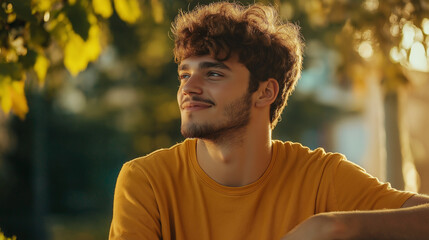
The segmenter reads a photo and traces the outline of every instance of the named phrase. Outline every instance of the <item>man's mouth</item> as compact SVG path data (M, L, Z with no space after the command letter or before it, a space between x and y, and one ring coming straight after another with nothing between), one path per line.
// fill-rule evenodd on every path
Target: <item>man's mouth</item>
M181 108L182 110L193 111L205 109L212 107L213 105L201 102L189 101L182 103Z
M182 110L191 111L201 110L205 109L210 108L215 105L211 100L203 99L198 97L194 97L191 99L188 98L183 101L182 102L180 107Z

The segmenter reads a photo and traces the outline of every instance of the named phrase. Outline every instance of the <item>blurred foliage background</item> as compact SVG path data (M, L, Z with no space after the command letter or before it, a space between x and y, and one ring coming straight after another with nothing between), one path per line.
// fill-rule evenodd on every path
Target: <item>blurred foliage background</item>
M106 239L108 235L114 187L117 175L124 162L183 140L179 132L180 118L176 102L177 72L172 53L173 43L169 33L171 24L179 9L187 10L210 1L168 0L0 0L0 227L7 236L16 235L18 239ZM342 151L352 160L366 167L369 172L398 188L429 193L429 140L428 123L429 57L429 2L425 0L288 0L259 1L274 6L279 10L280 18L300 24L307 45L306 49L303 75L274 133L276 138L301 142L312 148L323 146L329 151ZM254 1L239 1L246 4Z

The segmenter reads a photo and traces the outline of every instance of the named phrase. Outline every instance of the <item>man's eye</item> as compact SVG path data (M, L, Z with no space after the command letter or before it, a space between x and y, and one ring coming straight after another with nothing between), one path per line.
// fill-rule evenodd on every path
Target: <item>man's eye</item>
M185 80L189 78L191 76L188 74L179 74L178 78L180 79L178 80Z
M208 76L211 77L222 77L223 75L217 72L208 72Z

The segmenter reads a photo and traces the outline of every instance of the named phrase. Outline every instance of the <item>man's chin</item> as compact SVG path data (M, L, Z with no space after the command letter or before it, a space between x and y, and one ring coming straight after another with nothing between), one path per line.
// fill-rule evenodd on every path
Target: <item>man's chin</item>
M191 130L187 128L182 128L181 131L182 136L186 138L201 138L201 134Z
M193 138L192 134L190 133L188 132L190 131L184 130L182 127L181 132L182 136L186 138Z
M213 134L214 130L213 126L207 125L187 124L181 126L181 134L186 138L198 138L205 139L209 137L209 136Z

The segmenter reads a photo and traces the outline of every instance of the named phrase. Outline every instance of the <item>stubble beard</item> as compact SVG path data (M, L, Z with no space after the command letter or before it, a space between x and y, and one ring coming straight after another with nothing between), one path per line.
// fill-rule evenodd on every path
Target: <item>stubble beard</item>
M228 138L233 136L233 135L246 127L250 121L251 99L252 94L246 92L244 96L234 101L228 105L224 109L224 115L227 119L225 121L218 123L193 123L183 124L182 122L181 131L182 135L186 138L198 138L212 141L217 142L224 138Z

